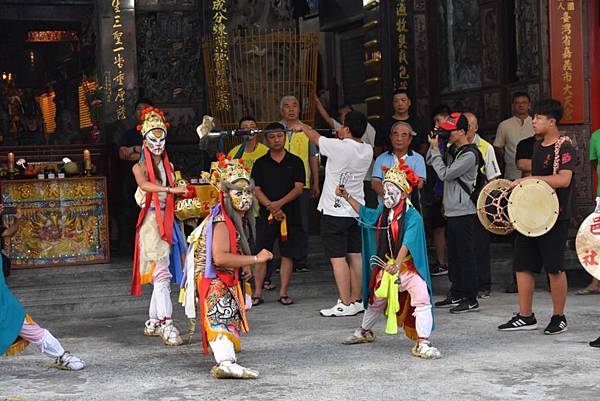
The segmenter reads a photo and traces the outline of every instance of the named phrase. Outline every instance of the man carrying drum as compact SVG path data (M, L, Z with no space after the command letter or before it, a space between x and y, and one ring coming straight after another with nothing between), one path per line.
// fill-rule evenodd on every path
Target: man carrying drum
M553 315L543 334L558 334L567 331L567 323L564 313L567 290L567 280L564 268L564 258L569 220L571 216L571 206L573 190L573 177L575 166L575 150L567 137L561 136L558 125L563 114L563 107L559 101L552 99L546 99L539 102L534 110L533 128L536 135L541 136L541 141L535 143L532 161L532 175L512 182L512 187L519 185L522 181L533 179L543 181L556 190L559 206L559 216L554 226L545 234L535 237L531 237L518 233L515 242L515 252L513 268L517 278L519 301L519 312L505 324L499 325L498 329L504 331L533 330L537 328L537 321L532 309L535 280L533 273L539 273L543 267L549 277L553 308Z

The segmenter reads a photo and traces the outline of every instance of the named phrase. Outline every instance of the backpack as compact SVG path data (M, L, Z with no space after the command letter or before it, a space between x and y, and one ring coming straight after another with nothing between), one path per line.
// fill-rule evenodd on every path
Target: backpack
M459 178L457 179L458 183L464 191L468 194L470 199L476 207L479 195L484 187L487 183L487 177L483 172L483 168L485 165L483 157L477 146L473 144L469 144L464 146L461 150L461 154L464 152L471 152L475 154L478 166L476 179L473 185L470 185L466 183Z

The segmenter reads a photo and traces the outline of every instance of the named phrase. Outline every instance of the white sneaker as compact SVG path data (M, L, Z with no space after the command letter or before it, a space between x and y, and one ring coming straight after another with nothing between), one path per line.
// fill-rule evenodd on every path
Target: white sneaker
M330 317L334 316L338 317L345 316L353 316L359 313L356 308L354 304L346 305L341 302L341 300L338 300L338 303L331 308L325 309L320 310L320 314L325 317Z
M365 311L365 309L362 302L360 301L356 301L351 305L353 305L357 313L361 313Z
M411 351L414 356L419 357L425 359L437 359L441 358L441 354L439 350L428 343L423 342L421 343L415 344Z

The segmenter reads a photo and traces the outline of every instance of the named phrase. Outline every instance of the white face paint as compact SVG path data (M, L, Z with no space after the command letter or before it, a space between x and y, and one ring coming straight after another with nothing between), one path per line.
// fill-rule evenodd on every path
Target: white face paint
M165 131L161 129L154 129L145 135L146 145L152 154L156 155L161 155L165 149L166 135Z
M383 203L386 208L391 209L398 205L403 197L403 192L394 184L390 182L384 182L383 185L384 192L383 199Z

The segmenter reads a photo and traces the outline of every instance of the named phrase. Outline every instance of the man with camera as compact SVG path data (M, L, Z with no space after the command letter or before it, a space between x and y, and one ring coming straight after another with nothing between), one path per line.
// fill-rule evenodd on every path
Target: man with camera
M473 188L476 181L481 158L478 150L475 145L470 144L466 134L469 128L468 119L461 113L452 113L447 120L431 133L428 139L430 146L426 158L427 164L432 166L439 178L444 183L443 196L444 213L447 219L447 240L449 277L452 283L450 291L445 300L434 303L436 307L450 307L450 313L460 313L479 310L479 305L477 299L478 285L477 270L474 249L474 239L473 235L476 222L476 208L471 198L471 192L467 193L467 189ZM439 137L447 139L448 149L443 155L439 150Z

